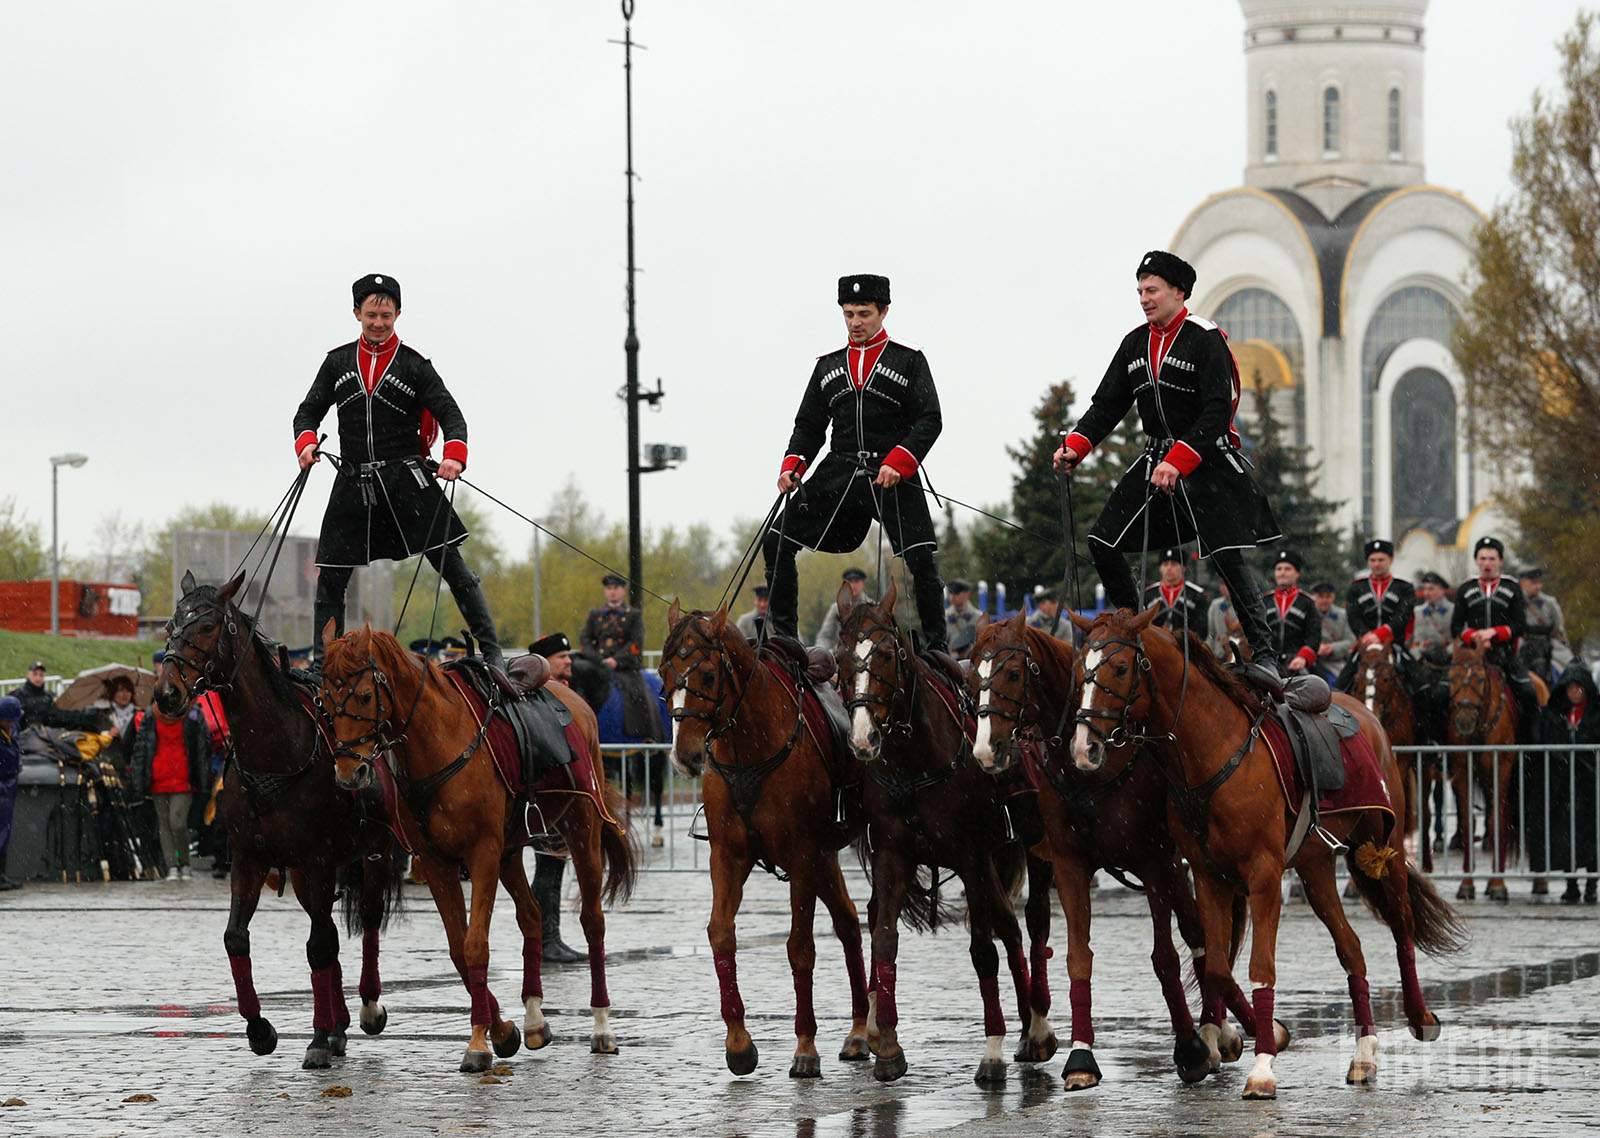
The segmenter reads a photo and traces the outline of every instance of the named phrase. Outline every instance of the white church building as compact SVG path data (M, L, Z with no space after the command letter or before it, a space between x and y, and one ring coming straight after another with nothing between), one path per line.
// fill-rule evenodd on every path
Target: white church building
M1468 449L1463 430L1469 410L1463 377L1451 353L1451 331L1465 309L1474 229L1483 217L1460 193L1427 183L1424 162L1425 0L1371 0L1333 4L1314 0L1240 0L1245 17L1247 157L1243 185L1213 195L1193 210L1179 228L1171 248L1195 266L1200 281L1190 310L1212 317L1229 334L1244 380L1270 384L1274 408L1319 465L1317 493L1340 504L1339 526L1398 542L1397 572L1412 574L1431 567L1453 580L1467 575L1472 541L1489 531L1505 537L1504 519L1490 502L1496 478Z

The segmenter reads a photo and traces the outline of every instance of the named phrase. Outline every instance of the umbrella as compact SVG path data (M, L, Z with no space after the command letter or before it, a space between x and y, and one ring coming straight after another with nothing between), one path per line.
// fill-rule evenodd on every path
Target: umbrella
M156 680L155 673L145 669L121 664L108 664L80 672L78 676L56 700L56 707L65 710L81 710L89 708L97 702L109 700L109 683L117 677L124 676L135 684L135 704L142 707L148 706L153 696Z

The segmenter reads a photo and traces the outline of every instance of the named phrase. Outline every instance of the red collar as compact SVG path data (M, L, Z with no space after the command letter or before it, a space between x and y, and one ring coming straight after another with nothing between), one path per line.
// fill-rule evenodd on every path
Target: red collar
M369 344L364 336L358 338L358 369L367 393L371 394L382 379L396 355L400 342L397 334L392 334L387 340L375 347Z
M1379 598L1383 597L1393 580L1392 574L1379 577L1376 575L1369 575L1369 580L1371 584L1373 591Z
M872 374L888 340L887 329L880 328L879 332L862 344L848 344L847 362L850 379L857 392L865 387Z
M1182 593L1184 588L1184 582L1180 581L1176 586L1169 586L1164 583L1160 584L1161 594L1166 604L1170 607Z
M850 343L846 344L850 349L861 351L883 344L888 340L887 329L880 327L879 331L867 341L860 344Z
M1480 589L1485 597L1492 595L1498 588L1501 577L1496 577L1491 579L1483 578L1479 578Z
M1299 592L1298 585L1287 588L1274 588L1274 598L1281 614L1286 613L1293 604Z
M1149 326L1152 333L1164 336L1174 333L1188 316L1188 311L1186 307L1181 308L1174 318L1167 325L1157 325L1152 321Z

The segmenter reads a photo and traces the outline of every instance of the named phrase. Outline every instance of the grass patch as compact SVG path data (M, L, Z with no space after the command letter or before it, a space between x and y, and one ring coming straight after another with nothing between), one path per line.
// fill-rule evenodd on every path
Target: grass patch
M24 633L0 631L0 679L22 677L29 665L36 659L45 661L49 674L73 678L82 670L110 663L119 663L149 668L152 654L163 647L163 642L151 640L100 639L50 635L46 633Z

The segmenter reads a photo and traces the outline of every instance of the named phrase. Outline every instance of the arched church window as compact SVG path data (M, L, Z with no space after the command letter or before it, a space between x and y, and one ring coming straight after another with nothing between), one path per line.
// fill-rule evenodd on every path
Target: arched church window
M1226 298L1213 312L1212 319L1227 334L1243 373L1254 354L1247 349L1252 340L1271 345L1287 364L1289 390L1273 393L1285 402L1283 420L1291 426L1296 445L1304 445L1304 341L1298 323L1289 307L1275 294L1265 289L1252 287L1239 290ZM1252 403L1247 394L1241 401L1240 413L1248 417L1252 412ZM1241 379L1247 384L1254 382L1253 374L1242 374ZM1280 404L1274 401L1274 411L1279 410Z
M1388 150L1392 158L1399 158L1402 153L1401 110L1401 91L1397 88L1391 88L1388 94L1387 112L1388 116Z
M1278 101L1276 92L1269 90L1265 96L1265 155L1269 158L1277 158L1278 150Z
M1340 149L1341 116L1340 93L1338 89L1330 86L1323 91L1323 149L1326 154L1336 155Z
M1420 526L1438 531L1455 526L1458 518L1456 483L1457 408L1454 391L1446 378L1433 369L1421 368L1408 371L1395 386L1391 401L1391 471L1393 532L1398 536Z

